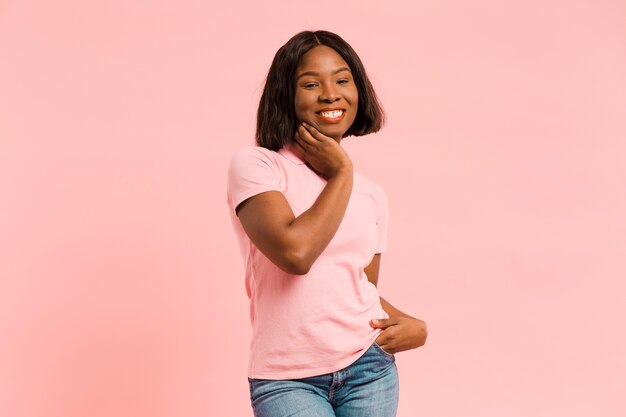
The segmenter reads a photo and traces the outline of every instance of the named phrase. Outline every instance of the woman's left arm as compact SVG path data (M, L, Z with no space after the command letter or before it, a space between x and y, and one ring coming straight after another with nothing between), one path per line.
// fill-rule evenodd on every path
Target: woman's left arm
M386 351L393 354L398 352L417 348L425 344L427 336L427 328L426 323L403 312L393 306L382 297L380 297L381 306L385 312L389 315L389 319L373 319L370 323L371 327L383 329L377 338L376 343ZM381 254L376 254L369 265L365 268L365 272L370 282L377 286L380 267Z

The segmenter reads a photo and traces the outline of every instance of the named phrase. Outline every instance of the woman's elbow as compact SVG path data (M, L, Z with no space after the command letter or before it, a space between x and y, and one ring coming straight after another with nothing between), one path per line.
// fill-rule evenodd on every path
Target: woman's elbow
M426 342L428 334L428 329L427 325L423 320L417 319L419 323L420 327L419 329L418 346L416 347L420 347L423 346Z
M290 274L295 275L304 275L308 274L312 266L313 262L310 258L304 254L300 252L291 251L285 255L278 266L284 271Z

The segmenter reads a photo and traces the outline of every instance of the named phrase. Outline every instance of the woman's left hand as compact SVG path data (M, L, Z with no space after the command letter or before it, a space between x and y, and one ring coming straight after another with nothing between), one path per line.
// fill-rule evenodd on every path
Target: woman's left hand
M370 325L374 328L379 328L384 330L377 336L376 342L381 348L387 352L394 354L398 352L413 349L424 345L427 337L427 327L425 322L416 318L400 317L391 317L387 319L376 319L370 321Z

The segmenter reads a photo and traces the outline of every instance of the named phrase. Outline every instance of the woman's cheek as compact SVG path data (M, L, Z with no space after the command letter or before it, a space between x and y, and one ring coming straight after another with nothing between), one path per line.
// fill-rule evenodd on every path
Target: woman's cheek
M298 121L303 122L301 121L307 122L306 112L303 111L296 103L295 110L295 114Z
M318 128L317 124L314 118L309 113L305 111L299 110L296 107L296 117L299 122L304 122L317 128Z

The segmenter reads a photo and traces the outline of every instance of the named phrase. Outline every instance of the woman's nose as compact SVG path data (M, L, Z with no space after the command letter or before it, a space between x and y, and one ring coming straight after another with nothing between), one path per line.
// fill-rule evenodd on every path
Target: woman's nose
M320 92L319 100L325 102L333 102L338 100L339 98L338 92L336 90L334 86L326 85L328 86L323 87L323 88Z

